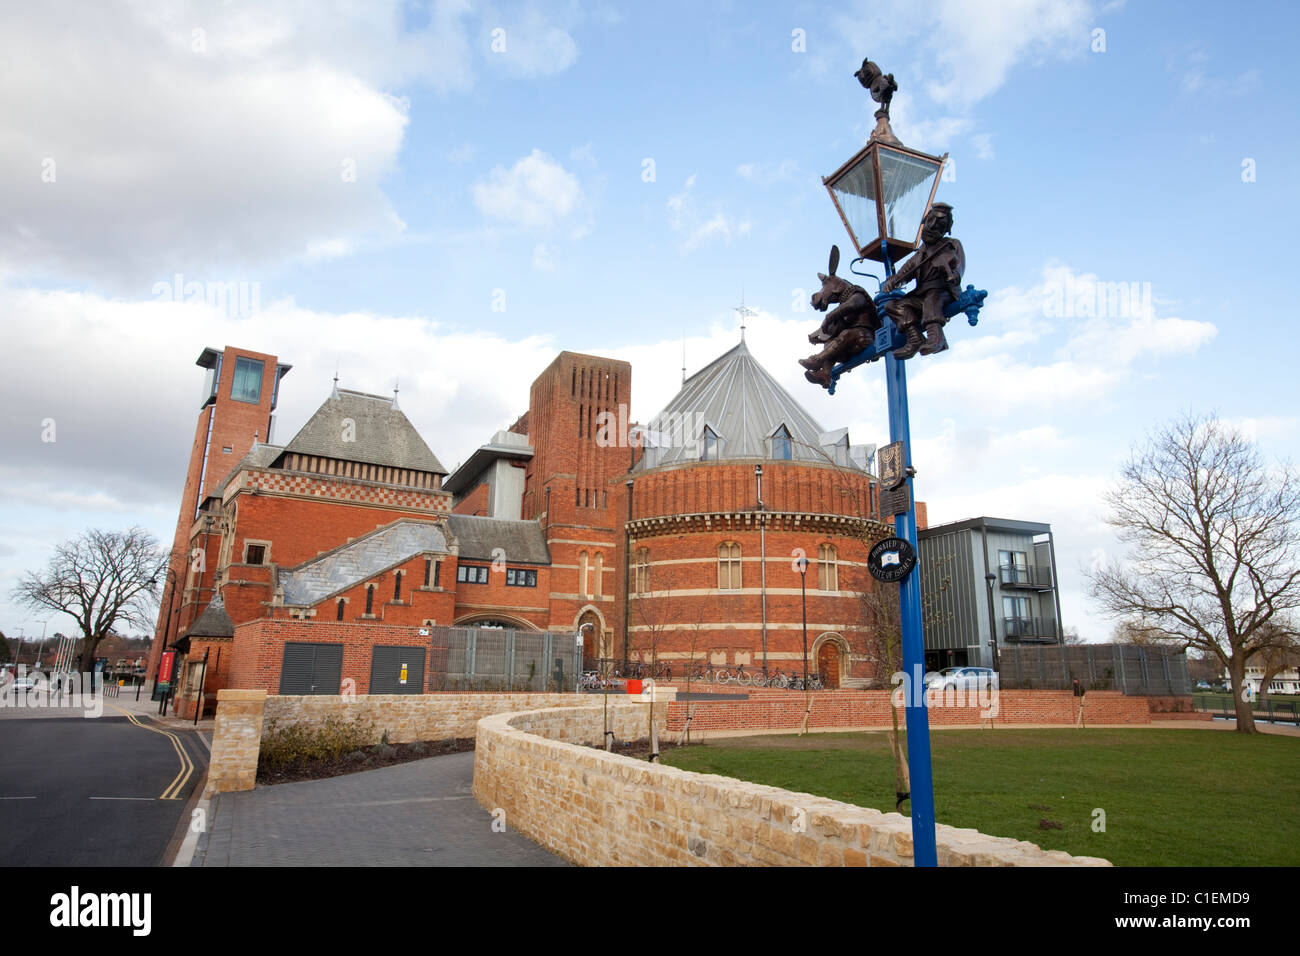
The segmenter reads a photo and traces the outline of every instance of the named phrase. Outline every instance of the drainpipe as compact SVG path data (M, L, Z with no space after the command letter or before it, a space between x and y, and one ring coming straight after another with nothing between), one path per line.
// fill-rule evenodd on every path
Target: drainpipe
M762 640L763 676L767 678L767 624L766 601L765 533L765 508L762 497L762 465L756 465L755 470L760 528L760 556L761 590Z
M1049 529L1048 535L1049 553L1051 560L1052 584L1056 615L1056 636L1058 643L1063 643L1063 623L1061 617L1060 600L1055 555L1054 536Z

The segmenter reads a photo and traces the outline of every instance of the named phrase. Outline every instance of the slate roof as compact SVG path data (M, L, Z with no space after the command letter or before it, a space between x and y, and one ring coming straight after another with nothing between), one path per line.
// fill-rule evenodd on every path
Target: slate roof
M532 520L511 520L479 516L451 514L446 520L458 546L458 554L461 559L492 561L498 547L508 563L549 564L551 560L544 533L539 522Z
M792 459L827 462L827 453L821 449L829 434L754 358L743 341L686 380L678 394L647 424L648 444L658 441L658 448L649 448L634 470L701 460L703 428L707 425L723 440L716 459L768 459L772 457L771 435L783 424L792 435Z
M219 592L185 633L185 637L234 637L234 627L233 622L224 608L224 602Z
M338 388L319 408L289 443L283 451L390 467L409 469L446 475L445 469L401 410L394 407L392 398ZM350 419L353 424L349 428L345 422ZM348 434L355 440L344 440Z
M448 553L448 544L441 523L411 519L394 522L291 569L278 571L277 581L286 605L311 606L329 596L370 578L423 552Z

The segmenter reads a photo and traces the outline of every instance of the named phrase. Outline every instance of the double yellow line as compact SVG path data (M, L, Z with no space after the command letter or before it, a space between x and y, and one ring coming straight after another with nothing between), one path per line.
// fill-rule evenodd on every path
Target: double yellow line
M140 721L134 714L112 703L108 704L120 712L135 725L152 732L160 734L169 739L176 751L181 761L181 768L177 775L157 799L170 800L178 799L181 791L194 771L194 765L178 737L170 731L162 730Z

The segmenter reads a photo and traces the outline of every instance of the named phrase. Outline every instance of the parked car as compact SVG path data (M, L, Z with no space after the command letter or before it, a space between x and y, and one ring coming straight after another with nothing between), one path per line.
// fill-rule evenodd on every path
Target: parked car
M1207 681L1201 680L1196 683L1195 688L1197 690L1203 690L1208 691L1212 689L1211 684Z
M966 666L964 667L950 667L926 676L926 689L943 689L977 690L983 688L997 688L998 674L990 668Z

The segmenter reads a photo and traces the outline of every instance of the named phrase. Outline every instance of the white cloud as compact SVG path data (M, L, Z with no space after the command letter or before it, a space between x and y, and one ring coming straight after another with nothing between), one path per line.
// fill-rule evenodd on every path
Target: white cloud
M578 58L578 46L568 30L552 22L538 8L530 6L513 16L504 16L494 11L485 12L483 20L484 42L485 49L493 50L488 60L490 64L500 64L512 77L527 78L555 75L569 68ZM494 34L499 29L503 34Z
M734 238L748 236L752 229L752 223L747 219L737 219L725 213L717 202L698 203L693 193L697 175L693 174L687 178L681 192L671 195L667 202L670 228L681 237L680 248L685 254L712 240L721 240L728 243ZM708 208L708 212L702 211L701 204Z
M549 272L554 271L555 265L553 249L545 243L538 243L534 248L533 252L532 263L533 268L539 271Z
M992 136L988 133L974 134L971 139L972 143L975 148L977 158L984 160L990 160L995 158L995 152L992 145Z
M575 212L583 198L582 189L576 177L567 171L555 159L538 149L533 149L529 155L520 159L508 170L500 166L494 168L485 180L474 184L471 189L476 206L486 217L530 228L549 227L562 222Z
M23 5L7 11L0 49L8 80L0 89L7 134L0 138L0 201L10 225L0 236L0 255L14 272L87 280L124 294L177 270L191 273L272 267L322 243L389 240L403 228L381 189L406 136L407 104L385 91L404 83L426 84L442 94L467 89L473 81L463 2L434 3L425 24L404 23L400 0L369 3L267 3L251 8L182 1L80 6L75 15L44 4ZM42 181L47 159L53 163L54 182Z

